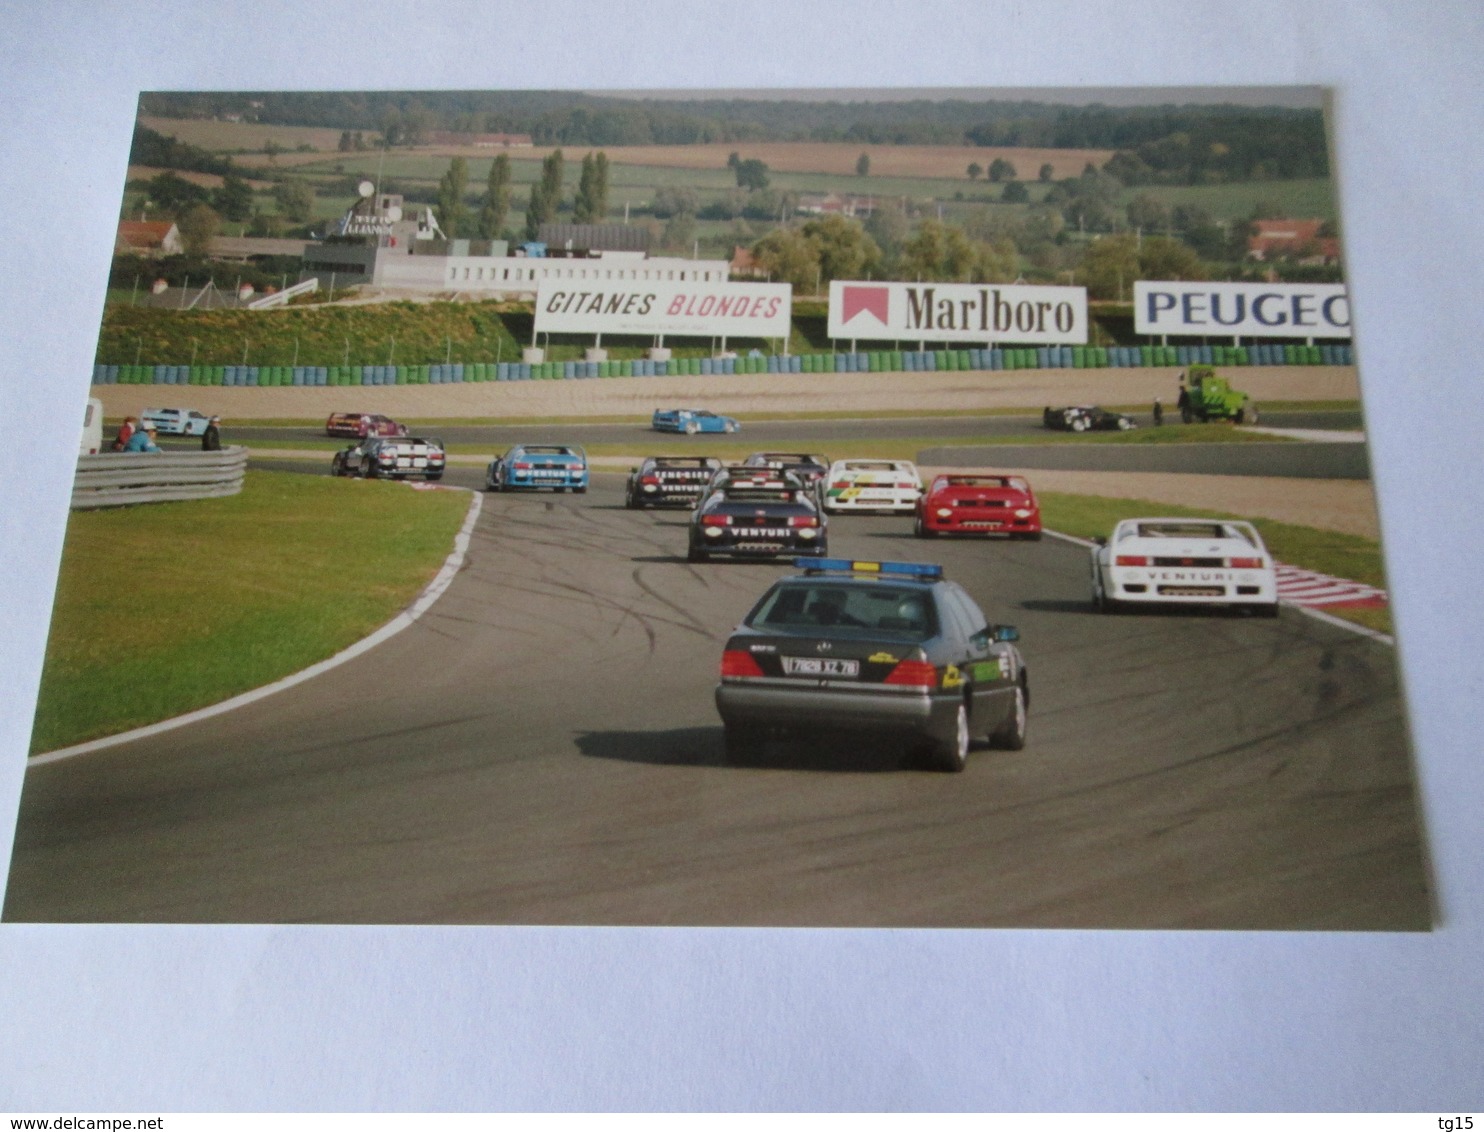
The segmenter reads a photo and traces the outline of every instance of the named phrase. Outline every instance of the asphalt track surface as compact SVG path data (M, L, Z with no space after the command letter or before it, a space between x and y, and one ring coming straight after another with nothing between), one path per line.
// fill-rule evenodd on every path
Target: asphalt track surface
M859 739L771 746L749 765L726 765L712 694L727 632L786 566L686 563L684 513L625 511L619 475L599 475L587 495L488 495L461 574L421 621L352 662L251 705L173 731L30 769L22 799L5 919L62 921L961 926L1426 930L1432 916L1393 649L1285 607L1277 620L1202 613L1098 615L1089 611L1087 550L1063 541L914 540L905 518L841 517L831 522L831 552L857 557L941 561L995 620L1019 625L1032 686L1029 743L1021 753L976 746L962 775L921 770L896 747ZM478 482L478 469L453 469L448 480Z
M502 451L515 443L564 443L584 445L633 441L642 446L681 443L703 445L711 440L756 442L761 447L804 441L843 441L868 436L878 439L1019 436L1046 433L1039 414L970 416L835 418L800 420L744 420L738 434L699 434L692 437L655 431L641 423L508 425L449 425L431 424L414 429L420 434L433 435L450 444L489 444L491 452ZM1264 412L1260 420L1264 426L1349 431L1362 428L1358 410ZM328 439L322 428L283 426L233 426L228 422L223 440L274 440L284 442ZM1178 413L1166 405L1166 423L1178 423ZM1148 414L1135 414L1135 419L1147 427Z

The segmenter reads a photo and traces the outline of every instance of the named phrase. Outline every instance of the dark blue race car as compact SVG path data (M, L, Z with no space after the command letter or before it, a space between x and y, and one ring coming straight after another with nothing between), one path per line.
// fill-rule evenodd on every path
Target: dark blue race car
M575 446L555 445L516 445L490 463L487 470L486 490L499 491L548 489L586 493L589 481L588 461L583 449Z

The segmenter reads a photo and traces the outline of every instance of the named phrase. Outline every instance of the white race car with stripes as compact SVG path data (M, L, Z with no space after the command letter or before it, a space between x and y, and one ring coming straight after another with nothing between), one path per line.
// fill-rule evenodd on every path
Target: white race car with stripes
M920 477L914 463L903 460L866 459L842 459L831 464L824 480L823 505L831 513L850 511L883 511L901 513L913 513L922 490Z
M1091 554L1093 604L1102 611L1150 605L1219 605L1247 610L1265 616L1277 616L1278 599L1275 563L1258 532L1250 523L1233 520L1194 518L1141 518L1119 521L1109 539L1099 539Z

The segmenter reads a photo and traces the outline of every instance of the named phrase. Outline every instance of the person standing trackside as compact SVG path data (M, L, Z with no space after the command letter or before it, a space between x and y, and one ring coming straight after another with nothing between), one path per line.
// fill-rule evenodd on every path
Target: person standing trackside
M1153 424L1157 427L1161 426L1163 422L1163 413L1161 399L1156 397L1153 403L1152 412Z
M129 415L124 418L117 435L111 446L114 452L123 451L131 438L137 431L137 417Z
M212 415L202 434L202 451L221 451L221 444L219 426L219 416Z

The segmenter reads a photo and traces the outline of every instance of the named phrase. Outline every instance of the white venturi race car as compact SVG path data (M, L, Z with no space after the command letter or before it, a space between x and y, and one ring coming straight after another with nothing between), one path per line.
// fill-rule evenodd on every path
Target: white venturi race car
M832 513L851 511L885 511L901 513L914 513L922 488L918 472L913 462L900 460L862 459L835 460L824 479L822 495L825 511Z
M1248 522L1215 519L1139 518L1120 521L1108 539L1098 539L1091 556L1093 605L1103 612L1144 605L1223 605L1270 617L1278 615L1275 562L1255 528Z

